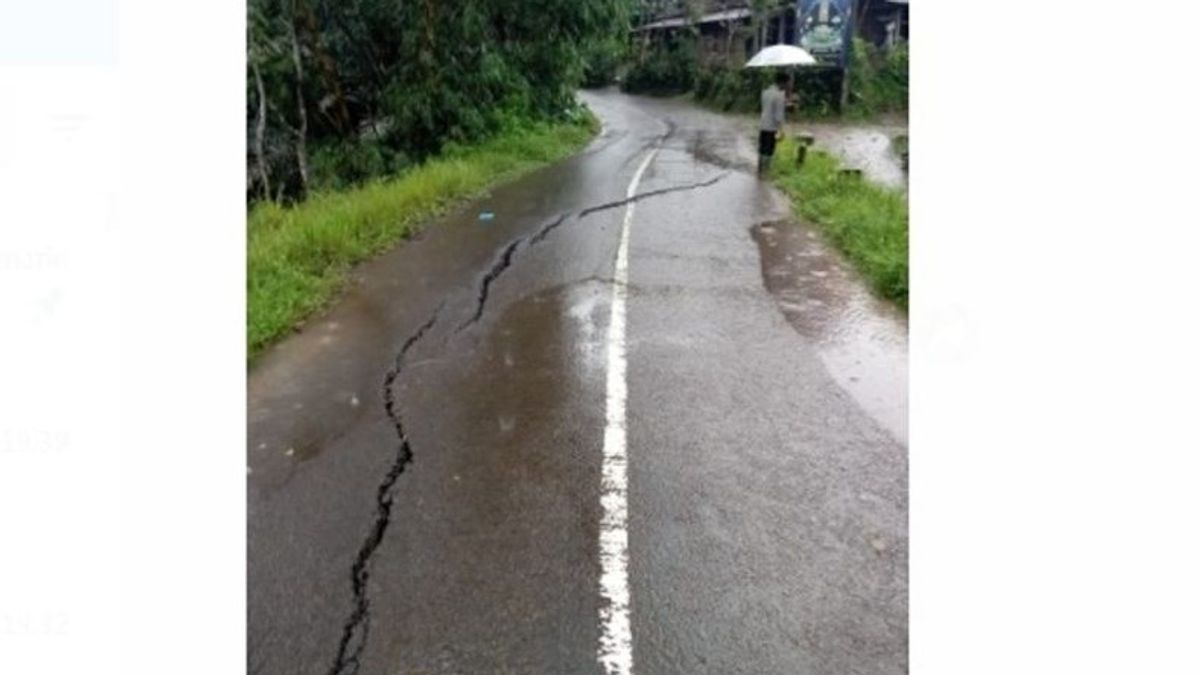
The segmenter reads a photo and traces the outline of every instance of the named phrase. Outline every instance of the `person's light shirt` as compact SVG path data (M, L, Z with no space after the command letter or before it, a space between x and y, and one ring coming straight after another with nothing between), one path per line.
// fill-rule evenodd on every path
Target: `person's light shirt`
M785 117L785 92L773 84L762 92L762 111L760 125L760 129L766 131L777 131L782 127Z

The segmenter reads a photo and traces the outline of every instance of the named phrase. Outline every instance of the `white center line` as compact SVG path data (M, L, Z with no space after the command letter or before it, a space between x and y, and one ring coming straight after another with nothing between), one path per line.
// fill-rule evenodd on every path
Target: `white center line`
M603 602L600 610L601 632L598 659L608 675L630 675L632 671L632 645L628 575L626 412L627 389L626 378L626 311L629 238L635 203L631 201L627 206L622 224L615 265L607 346L606 426L604 435L601 494L602 515L599 538L602 573L600 583ZM649 153L636 171L626 192L626 198L633 197L643 174L657 153L657 148Z

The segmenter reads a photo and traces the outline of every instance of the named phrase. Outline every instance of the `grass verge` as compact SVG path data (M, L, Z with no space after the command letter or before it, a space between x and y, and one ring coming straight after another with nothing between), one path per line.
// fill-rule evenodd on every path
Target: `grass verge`
M508 132L474 146L452 147L441 156L399 175L347 190L314 195L296 206L284 207L269 202L252 207L247 219L247 329L248 353L251 359L313 312L325 305L341 287L348 269L412 235L423 222L485 191L488 187L560 159L580 149L599 129L599 121L589 113L581 121L555 124L541 123Z
M871 183L861 178L839 175L840 165L834 157L824 152L809 150L804 166L797 166L794 161L797 145L795 139L787 138L779 144L770 177L791 199L794 206L802 216L818 225L832 242L845 254L880 295L907 309L908 299L908 203L904 194Z

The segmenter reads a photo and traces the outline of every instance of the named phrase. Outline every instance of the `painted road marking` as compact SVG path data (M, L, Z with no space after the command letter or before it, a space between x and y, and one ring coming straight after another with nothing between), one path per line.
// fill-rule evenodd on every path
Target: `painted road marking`
M632 645L628 572L626 411L627 392L626 373L626 310L629 238L635 203L630 201L627 206L622 224L615 265L607 346L606 423L604 437L601 494L602 516L600 528L601 595L604 601L600 610L601 632L598 659L608 675L630 675L632 671ZM643 174L657 153L657 148L650 152L638 168L627 189L626 198L633 197Z

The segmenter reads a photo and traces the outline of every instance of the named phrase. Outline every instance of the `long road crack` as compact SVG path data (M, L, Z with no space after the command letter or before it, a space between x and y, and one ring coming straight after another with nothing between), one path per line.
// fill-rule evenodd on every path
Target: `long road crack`
M370 601L367 587L371 573L370 564L376 551L381 544L391 520L395 486L400 476L413 460L413 451L404 426L393 386L405 367L405 356L427 333L436 322L444 306L444 301L423 324L404 342L383 381L383 395L386 413L393 426L399 442L394 460L376 490L374 521L356 556L351 572L354 607L343 626L336 658L329 671L329 675L356 675L360 667L360 659L367 643L370 626ZM504 246L479 281L474 314L457 329L462 331L482 317L493 285L502 274L511 267L522 244L528 242L529 246L540 243L554 230L570 220L580 220L591 214L654 196L711 186L728 175L723 173L706 181L649 191L620 200L589 207L577 212L564 212L549 221L532 235L519 237Z
M501 275L511 267L519 248L525 243L532 246L542 242L550 233L570 220L580 220L587 216L597 212L615 208L651 197L680 191L691 190L711 186L727 176L729 172L724 172L708 180L643 192L626 198L589 207L575 213L572 219L572 212L563 212L545 224L531 236L518 237L504 246L496 256L491 266L479 280L474 313L458 327L457 331L461 332L482 318L493 285Z
M654 196L680 191L692 190L713 185L727 176L729 172L724 172L706 181L658 189L644 192L622 199L586 208L580 212L578 218L582 218L593 213L618 207Z
M359 660L367 642L370 624L370 606L367 586L370 576L370 563L390 523L394 496L393 489L399 477L413 460L412 448L404 428L393 385L403 370L405 356L426 334L434 325L443 306L439 306L425 323L420 326L403 344L384 380L383 393L386 413L394 428L399 442L395 458L376 491L375 517L372 526L360 547L351 570L351 578L354 600L354 608L344 625L336 659L329 671L329 675L353 675L359 671Z
M366 587L371 578L371 561L383 539L391 520L391 511L396 483L404 469L413 462L413 450L403 424L394 386L404 367L404 357L432 328L443 308L444 302L404 343L383 382L384 408L396 431L398 443L395 458L376 490L376 510L371 528L361 545L350 570L350 584L354 592L354 608L342 626L342 637L337 646L337 656L328 675L353 675L357 673L371 627L371 602ZM480 278L474 313L457 330L462 330L480 319L484 314L493 283L511 267L522 244L537 245L557 228L570 220L581 220L588 215L647 198L685 190L693 190L715 184L727 174L723 173L711 179L692 184L666 187L576 211L564 211L532 234L512 240L501 249L491 265Z
M414 458L412 446L405 429L395 388L396 382L407 367L406 356L427 334L437 321L445 306L444 300L401 346L384 378L382 392L386 414L394 429L398 442L394 458L376 490L373 522L359 548L350 571L354 607L343 624L336 657L327 675L357 675L368 640L371 620L371 607L368 586L371 575L371 563L385 536L391 522L397 482ZM722 174L706 181L645 192L625 199L589 207L579 211L566 211L549 220L533 234L519 237L504 246L479 281L474 313L458 330L463 329L479 320L483 316L493 283L512 265L522 243L530 247L543 241L556 229L570 221L578 221L591 214L654 196L713 185L726 176ZM675 125L668 120L668 131L653 144L660 144L674 133ZM258 670L262 665L252 663L249 670Z

